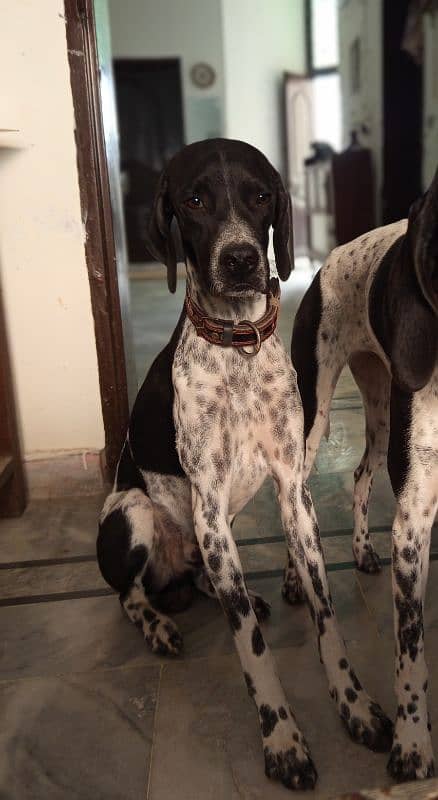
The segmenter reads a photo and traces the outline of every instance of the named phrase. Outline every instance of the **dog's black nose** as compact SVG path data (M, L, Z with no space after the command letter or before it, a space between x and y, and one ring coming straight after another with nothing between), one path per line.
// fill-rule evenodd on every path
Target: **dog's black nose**
M246 273L253 271L259 265L259 255L256 248L250 244L230 244L223 248L220 258L221 265L232 272L240 270Z

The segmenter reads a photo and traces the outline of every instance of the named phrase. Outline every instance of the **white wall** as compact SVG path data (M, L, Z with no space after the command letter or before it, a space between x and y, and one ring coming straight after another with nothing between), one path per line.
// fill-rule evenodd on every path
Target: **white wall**
M126 58L133 57L143 58L178 57L182 62L182 80L186 143L210 137L223 135L223 75L220 0L110 0L109 4L113 58ZM198 62L207 62L214 68L217 77L213 86L206 89L198 89L190 80L190 68Z
M0 94L2 98L0 128L19 128L19 133L0 136L0 273L25 453L65 449L97 449L103 447L104 437L98 380L97 359L81 218L74 132L74 120L62 0L0 0ZM16 146L1 147L2 143Z
M226 94L225 99L225 129L227 137L241 139L250 143L261 149L277 168L283 169L282 88L284 71L303 73L305 68L304 0L222 0L224 61Z

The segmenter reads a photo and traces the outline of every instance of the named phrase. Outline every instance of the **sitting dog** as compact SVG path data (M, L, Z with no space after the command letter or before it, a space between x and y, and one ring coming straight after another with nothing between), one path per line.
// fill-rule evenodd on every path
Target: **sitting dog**
M309 475L322 436L327 427L331 400L341 370L347 362L362 394L366 419L366 448L355 474L353 552L358 568L371 573L379 570L379 560L370 540L367 518L369 498L374 471L386 460L397 505L393 529L392 570L396 644L396 688L398 707L394 739L388 770L397 779L425 778L433 774L434 766L426 699L427 675L423 649L423 609L428 569L430 537L438 502L438 171L427 195L413 206L408 219L377 229L333 251L313 281L297 312L292 341L292 356L304 409L306 445L305 478ZM299 585L292 561L286 569L287 586L295 586L295 599L299 599Z
M271 225L279 277L285 281L291 272L291 203L277 172L259 151L241 142L217 139L192 144L174 156L160 179L150 226L151 251L167 265L169 290L176 287L176 256L171 220L177 221L187 265L187 292L184 307L170 342L154 362L136 398L112 493L107 498L101 516L97 547L99 566L106 581L117 591L128 617L141 627L147 642L156 653L179 653L183 641L173 621L162 612L188 603L193 585L219 599L233 633L248 691L258 709L264 750L266 774L293 789L313 788L317 775L308 748L285 697L257 619L268 611L265 603L248 591L231 529L232 519L255 494L269 473L276 483L287 545L311 608L332 697L352 738L377 751L391 748L392 725L382 711L366 694L349 663L332 604L312 500L303 478L304 456L303 414L294 369L275 330L279 299L278 279L270 279L267 251Z

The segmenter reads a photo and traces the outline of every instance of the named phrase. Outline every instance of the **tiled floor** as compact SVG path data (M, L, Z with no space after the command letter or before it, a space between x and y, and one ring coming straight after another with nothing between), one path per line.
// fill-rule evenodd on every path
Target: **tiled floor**
M161 659L148 652L137 629L123 617L118 602L100 578L94 558L96 522L101 496L34 500L20 520L0 521L0 796L0 800L171 800L257 800L288 797L287 791L264 778L258 721L247 695L232 640L217 603L200 596L192 608L176 618L185 641L184 655L174 660ZM350 742L328 697L324 673L318 658L307 609L286 607L280 596L280 577L285 553L273 490L267 483L236 521L234 529L248 581L272 603L272 616L263 629L274 651L282 681L311 747L320 777L314 798L328 798L347 791L389 783L385 768L386 759ZM350 550L352 471L360 459L362 420L360 398L347 372L339 383L332 414L330 439L321 448L312 485L336 607L352 659L365 684L391 714L395 713L392 689L392 631L390 578L387 565L379 576L364 576L353 569ZM171 298L163 281L136 281L133 285L133 306L137 361L142 374L167 338L180 309L183 287ZM393 499L384 473L376 479L370 520L380 554L388 558ZM431 712L438 724L438 611L434 596L438 572L438 562L430 564L428 616L428 654L431 677ZM298 270L283 293L281 332L289 339L293 312L310 275Z

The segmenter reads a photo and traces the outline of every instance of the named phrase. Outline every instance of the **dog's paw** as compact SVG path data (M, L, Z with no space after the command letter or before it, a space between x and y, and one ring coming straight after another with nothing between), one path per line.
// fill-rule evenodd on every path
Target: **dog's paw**
M367 549L363 550L359 553L356 553L353 549L353 553L358 570L368 574L375 574L381 572L381 562L378 554L371 545L367 545Z
M262 704L259 708L262 735L264 747L265 767L265 772L268 777L280 781L286 788L297 790L313 789L317 779L317 773L311 757L308 745L304 737L298 728L293 714L290 708L283 705L275 709L266 704Z
M280 781L286 787L293 790L309 790L314 789L317 779L317 772L309 753L302 751L300 755L296 745L282 751L275 751L269 746L264 746L265 770L265 774L270 778Z
M415 723L398 716L394 738L394 742L387 768L392 777L398 781L405 781L433 777L435 773L433 752L429 725L423 724L420 719Z
M396 743L392 749L387 768L389 773L393 779L400 782L433 777L435 774L434 760L431 752L422 753L415 744L411 750L403 751L400 743Z
M297 605L305 602L305 596L299 576L296 576L292 579L288 579L284 581L281 592L284 600L291 605Z
M271 607L269 603L263 599L263 597L257 593L250 591L249 594L251 605L256 615L259 622L263 622L269 618L271 613Z
M164 619L157 616L155 620L151 622L145 635L145 640L153 652L158 655L166 655L175 656L179 654L183 647L183 640L175 624L169 618Z
M340 708L340 716L351 738L355 741L365 746L375 752L389 752L392 746L394 729L393 724L377 703L364 698L359 703L359 699L350 705L346 703L341 703Z

